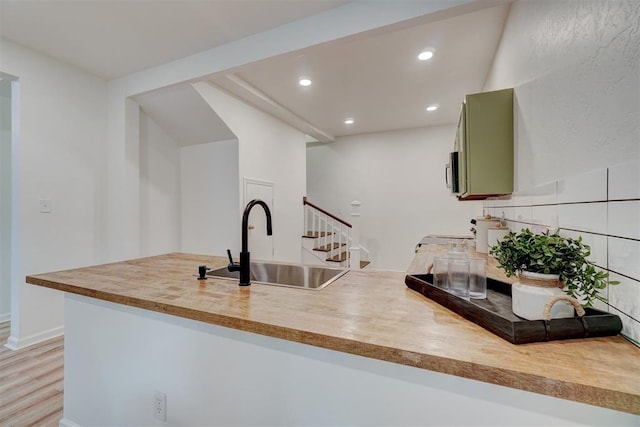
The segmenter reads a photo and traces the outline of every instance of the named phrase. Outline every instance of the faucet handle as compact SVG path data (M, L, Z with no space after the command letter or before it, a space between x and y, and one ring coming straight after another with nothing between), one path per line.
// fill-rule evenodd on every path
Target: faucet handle
M231 253L230 249L227 249L227 253L229 260L228 271L232 272L235 271L239 271L240 269L240 264L238 264L234 263Z

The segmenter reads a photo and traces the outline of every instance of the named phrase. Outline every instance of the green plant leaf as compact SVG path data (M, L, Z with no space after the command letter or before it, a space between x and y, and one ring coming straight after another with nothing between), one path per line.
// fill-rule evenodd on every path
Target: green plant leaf
M536 234L525 228L518 233L511 232L501 241L491 247L489 253L497 259L500 268L504 270L508 278L523 270L539 273L552 274L558 274L562 280L566 282L566 292L571 296L584 298L585 306L591 306L594 300L606 301L606 299L598 294L599 289L604 289L608 285L617 285L619 281L608 281L608 273L600 270L588 259L591 253L591 247L583 243L581 235L577 239L561 236L558 229L554 233Z

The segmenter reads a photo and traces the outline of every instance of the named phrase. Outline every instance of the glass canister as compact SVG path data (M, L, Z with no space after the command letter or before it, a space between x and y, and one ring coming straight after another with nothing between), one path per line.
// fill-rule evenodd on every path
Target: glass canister
M433 276L433 284L437 287L445 290L449 290L448 279L448 273L449 257L434 257L433 262L433 268L432 272Z
M460 259L450 258L448 265L448 278L449 292L457 296L466 300L469 300L469 271L470 263L469 259Z
M486 263L485 258L470 258L469 271L469 297L472 299L483 299L487 297Z

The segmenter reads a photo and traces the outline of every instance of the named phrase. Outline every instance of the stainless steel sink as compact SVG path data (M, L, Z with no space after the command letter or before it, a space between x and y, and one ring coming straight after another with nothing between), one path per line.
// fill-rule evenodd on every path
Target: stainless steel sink
M278 263L257 261L251 262L251 282L256 283L289 287L303 289L318 290L325 287L346 273L349 269L312 266L294 265ZM239 281L239 272L229 272L226 267L223 267L207 272L208 276L231 279Z

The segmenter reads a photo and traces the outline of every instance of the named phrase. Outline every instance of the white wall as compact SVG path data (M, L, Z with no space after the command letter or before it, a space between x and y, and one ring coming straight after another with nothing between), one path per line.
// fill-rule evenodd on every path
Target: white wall
M104 231L104 255L102 261L113 261L139 256L140 225L139 220L137 140L127 137L127 98L141 93L184 82L201 80L212 74L229 70L241 65L326 42L468 3L471 0L442 0L425 2L350 2L344 5L310 17L165 64L132 74L108 83L108 126L104 157L107 170L104 192L106 197ZM294 254L281 254L275 253L276 258L287 257Z
M135 101L129 99L127 118L132 123L139 122L139 128L131 130L127 137L136 143L139 149L137 154L131 153L130 162L138 161L139 205L139 256L149 256L179 251L226 256L226 248L232 249L234 253L239 252L239 238L240 234L238 197L239 179L238 144L236 140L184 146L163 130L163 126L137 107Z
M513 229L537 224L560 229L561 233L574 237L581 236L592 248L591 260L621 283L604 290L611 304L608 309L622 317L623 333L640 344L640 197L640 3L634 0L621 1L519 1L512 5L502 40L486 85L487 90L508 87L515 88L516 193L510 199L485 202L485 212L499 215L504 211Z
M482 213L482 203L473 201L459 202L445 186L444 168L455 137L455 125L370 134L339 138L336 142L307 148L307 168L308 196L310 201L349 221L349 203L354 200L361 201L361 244L371 252L372 262L371 267L404 271L412 257L416 243L426 234L470 234L470 219Z
M538 426L637 426L639 416L398 364L353 355L106 302L69 294L66 298L67 329L65 333L65 367L64 390L64 416L60 426L336 426L441 426L445 425ZM153 419L153 396L156 391L165 393L167 398L167 422Z
M18 164L14 165L17 200L15 204L14 229L17 234L12 298L16 300L12 321L13 346L60 332L62 299L59 293L25 285L23 278L27 274L136 257L141 255L139 131L138 107L129 97L176 83L191 81L247 63L369 30L469 2L447 0L436 2L354 2L284 26L105 83L96 77L5 40L1 40L0 59L1 71L19 77L23 94L20 100L24 134L15 153ZM38 200L42 197L52 198L53 212L47 215L38 213Z
M175 141L142 110L140 116L140 152L139 156L140 168L140 252L141 256L147 256L179 251L181 247L181 176L180 145Z
M305 134L233 97L207 82L194 83L194 87L238 138L239 166L239 182L243 182L245 177L274 183L273 190L273 209L272 213L273 229L274 259L280 261L301 262L300 246L303 227L303 211L302 198L306 192ZM244 210L243 190L238 186L238 206Z
M0 323L10 319L11 296L11 222L10 224L11 213L11 96L0 95ZM0 79L0 85L2 94L10 95L11 87L11 81L7 79Z
M638 32L639 3L635 0L617 1L551 1L535 2L519 1L512 5L504 33L485 87L488 90L510 87L515 87L516 185L516 189L526 188L639 157L640 147L638 143L640 109L639 82L640 68L640 36Z
M9 344L18 347L60 332L63 321L63 298L61 293L26 284L23 278L28 274L85 266L96 262L96 249L99 245L100 183L102 172L100 149L104 143L106 120L106 83L101 79L2 39L0 55L3 71L19 78L19 138L14 149L13 177L15 186L13 228L18 242L13 254L16 262L12 284L12 296L18 302L12 308L12 329ZM46 214L38 212L40 198L51 199L52 212Z
M181 151L181 186L182 248L183 252L226 256L226 249L230 249L235 257L240 250L240 208L238 203L239 175L238 144L237 139L183 147Z

